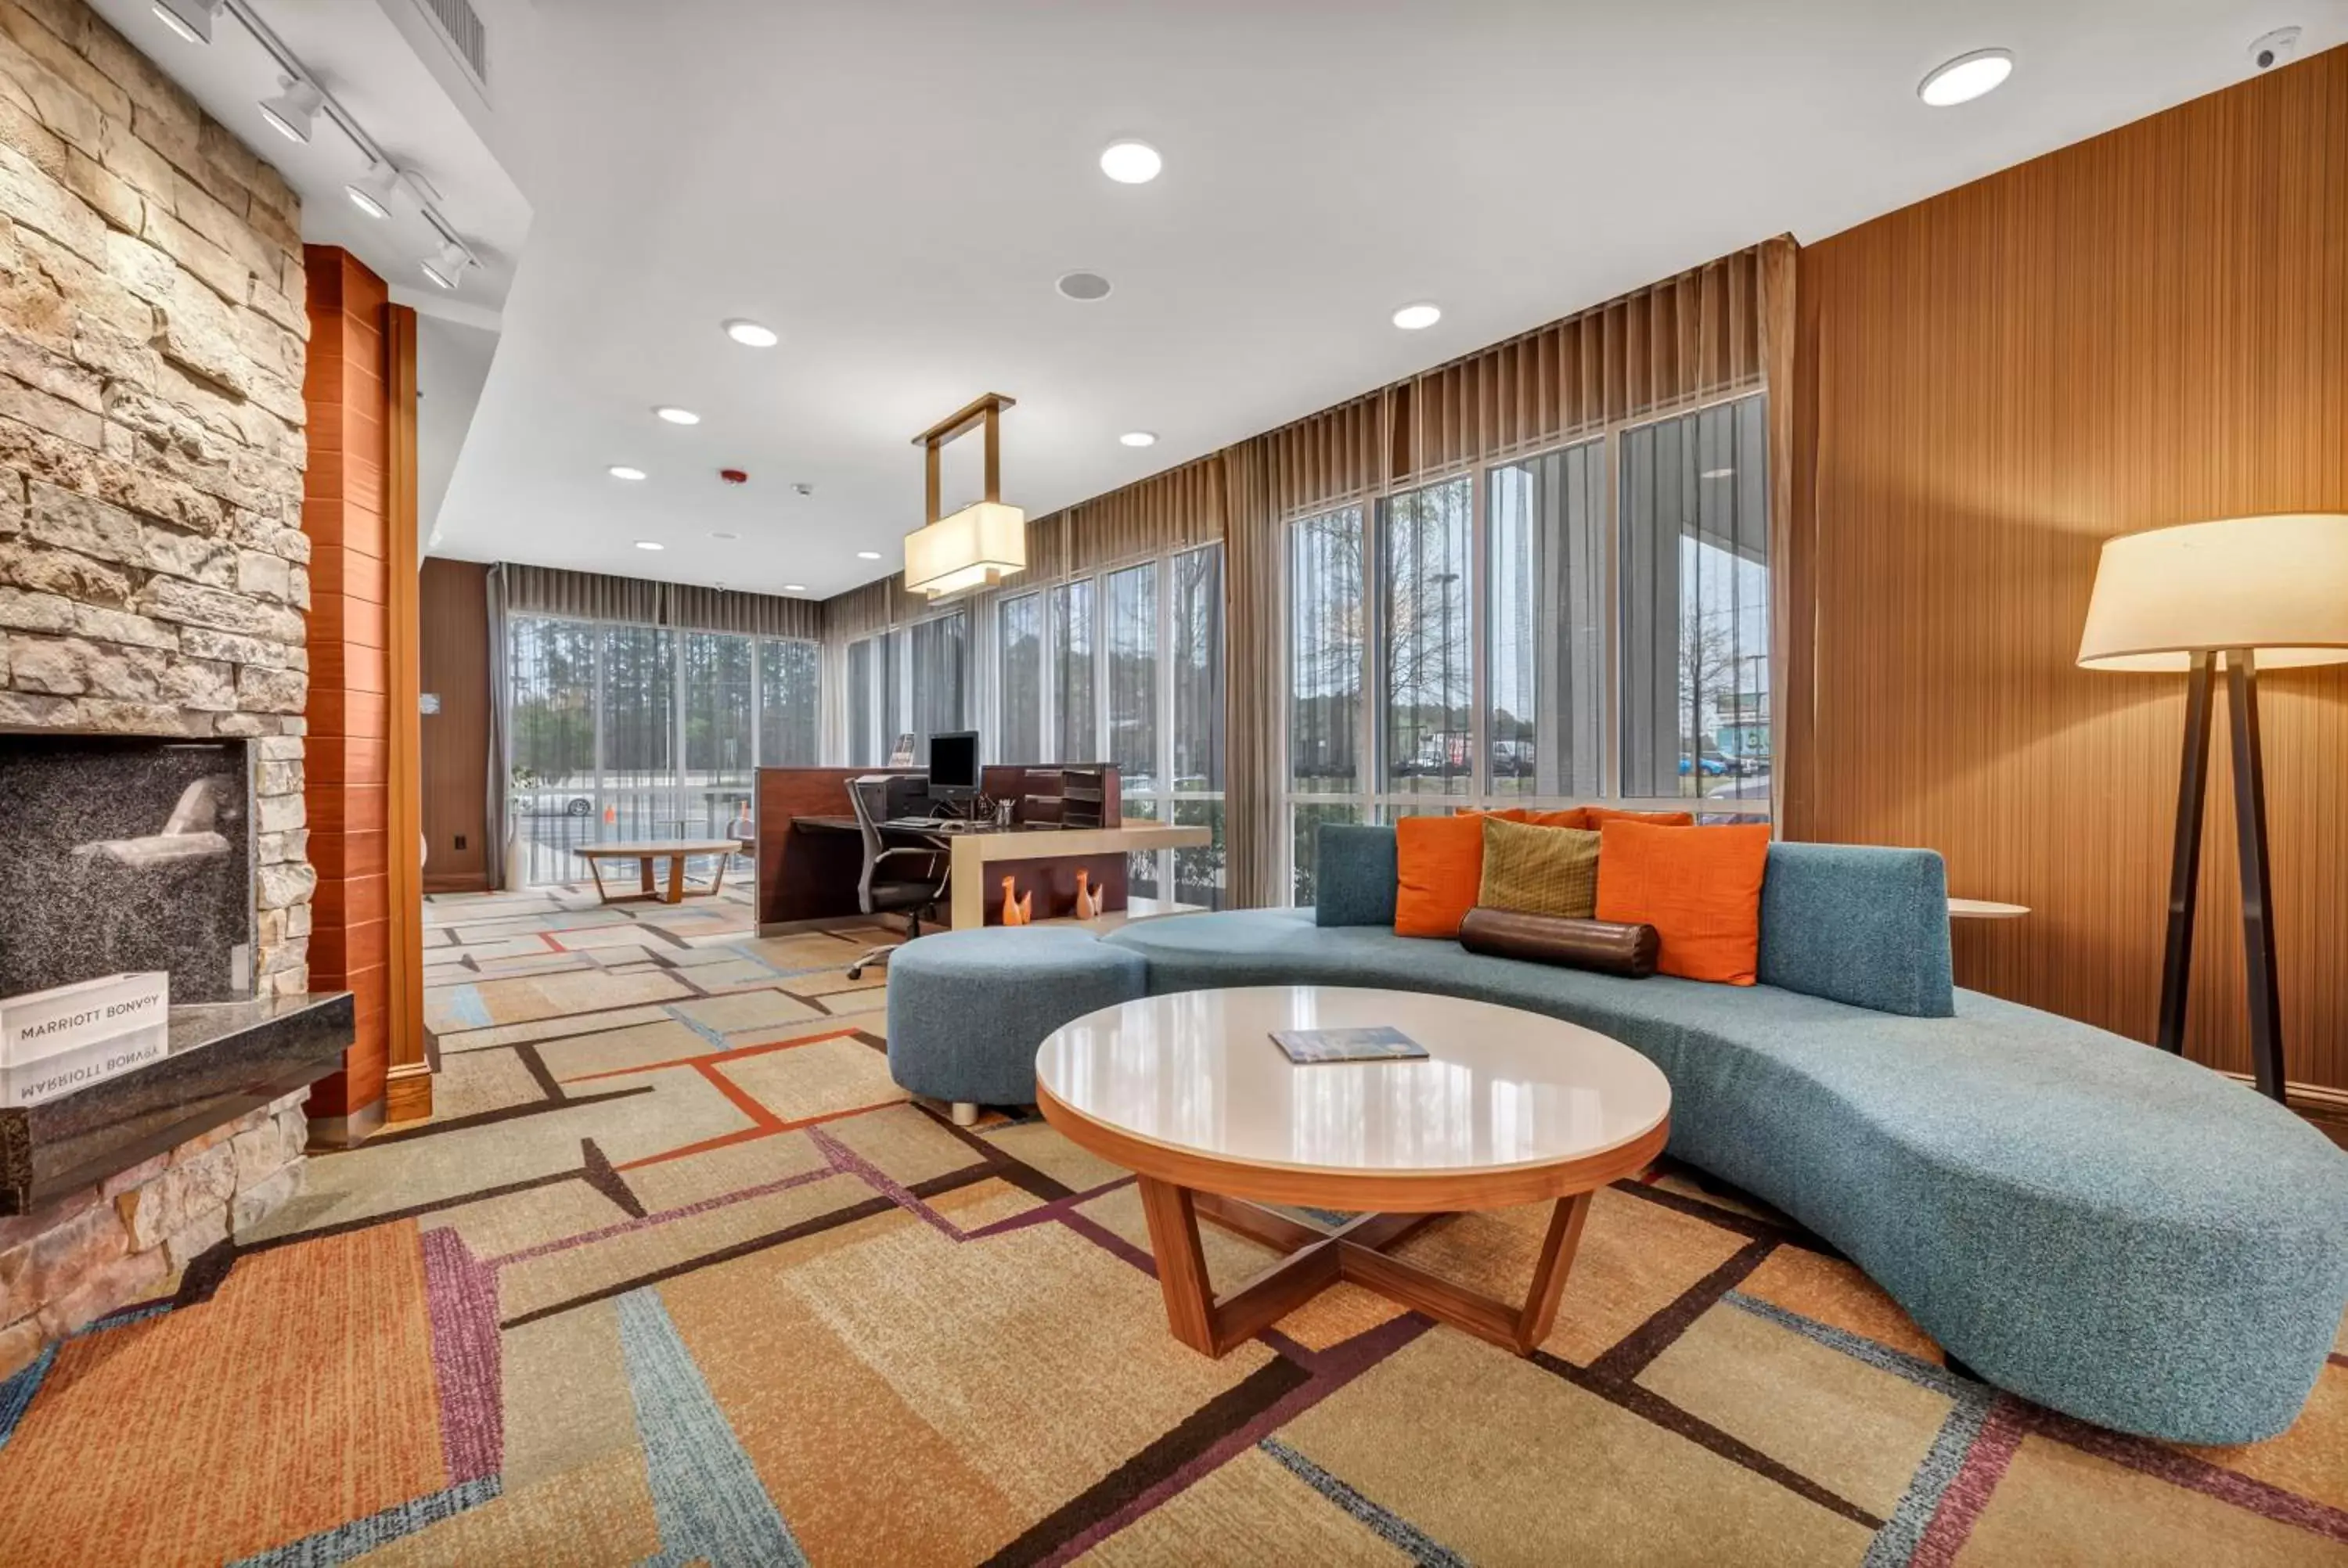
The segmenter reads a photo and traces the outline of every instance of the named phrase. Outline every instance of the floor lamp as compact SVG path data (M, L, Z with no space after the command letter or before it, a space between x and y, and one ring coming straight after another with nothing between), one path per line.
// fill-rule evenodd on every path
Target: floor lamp
M2103 547L2077 661L2087 669L2188 672L2189 684L2172 866L2157 1044L2174 1053L2183 1047L2215 680L2222 663L2227 685L2253 1070L2258 1091L2281 1102L2285 1088L2257 696L2258 671L2348 661L2348 515L2278 515L2157 528L2111 538Z

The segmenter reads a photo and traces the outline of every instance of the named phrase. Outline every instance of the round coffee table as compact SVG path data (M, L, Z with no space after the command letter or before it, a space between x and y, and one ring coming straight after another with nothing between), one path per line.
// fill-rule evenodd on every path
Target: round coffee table
M1643 1170L1667 1141L1670 1086L1646 1058L1593 1030L1500 1006L1440 996L1348 988L1266 986L1146 998L1088 1014L1049 1035L1036 1055L1037 1100L1046 1120L1075 1143L1138 1174L1170 1329L1187 1346L1219 1357L1337 1281L1347 1279L1521 1355L1547 1338L1594 1189ZM1555 1204L1526 1301L1517 1307L1478 1295L1388 1255L1385 1250L1440 1214L1544 1201ZM1385 1026L1398 1028L1429 1052L1427 1060L1294 1064L1271 1038L1272 1030ZM1200 1215L1289 1255L1220 1299L1211 1294L1196 1226ZM1335 1227L1313 1225L1259 1204L1345 1211L1359 1216Z

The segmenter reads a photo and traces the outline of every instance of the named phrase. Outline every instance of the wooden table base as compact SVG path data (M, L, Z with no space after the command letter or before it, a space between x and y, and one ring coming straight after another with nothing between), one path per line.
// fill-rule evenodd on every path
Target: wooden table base
M1181 1343L1218 1358L1331 1286L1347 1279L1519 1355L1528 1355L1548 1337L1590 1204L1588 1191L1557 1199L1526 1300L1519 1307L1478 1295L1385 1253L1439 1214L1366 1214L1330 1230L1258 1205L1143 1176L1138 1178L1171 1332ZM1200 1216L1289 1254L1220 1299L1212 1296L1197 1228Z

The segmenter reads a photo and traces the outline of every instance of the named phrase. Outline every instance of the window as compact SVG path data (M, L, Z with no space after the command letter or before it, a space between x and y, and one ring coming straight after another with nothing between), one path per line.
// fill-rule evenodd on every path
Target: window
M1056 747L1044 760L1066 763L1100 761L1104 755L1097 733L1093 628L1094 580L1086 578L1061 584L1050 590L1051 669L1056 702Z
M1589 442L1489 471L1487 488L1489 639L1487 669L1489 790L1493 795L1589 797L1599 794L1604 727L1604 442Z
M846 709L848 730L848 766L861 768L876 765L880 753L874 739L880 726L876 680L876 646L881 638L867 638L851 642L847 650Z
M571 881L581 874L572 848L600 839L723 836L750 798L755 766L813 761L819 716L820 648L810 641L517 615L508 623L510 762L535 777L534 786L511 792L515 830L528 846L525 873L530 882Z
M1040 760L1044 757L1043 738L1044 702L1042 641L1043 595L1032 592L1002 600L998 608L998 646L1000 661L995 754L999 760Z
M910 725L916 736L916 757L921 765L927 766L929 738L933 733L964 730L969 621L967 610L957 609L950 613L916 623L910 628Z
M1360 764L1365 626L1364 517L1360 507L1348 507L1294 524L1290 548L1288 764L1292 803L1293 889L1298 903L1313 902L1315 838L1323 822L1359 820L1359 807L1334 797L1351 796L1363 786Z
M1766 422L1762 398L1753 397L1625 431L1622 456L1622 789L1626 794L1766 799L1769 792L1768 565L1765 473Z
M1772 810L1765 397L1754 393L1394 494L1292 522L1288 550L1287 771L1293 897L1311 902L1319 827L1489 803L1704 799L1705 815L1766 819Z
M1158 572L1153 562L1111 574L1107 579L1108 760L1118 767L1131 794L1159 794L1158 703Z
M1471 719L1470 524L1473 483L1464 477L1390 497L1382 507L1382 670L1384 788L1396 794L1468 794L1473 785L1474 743Z

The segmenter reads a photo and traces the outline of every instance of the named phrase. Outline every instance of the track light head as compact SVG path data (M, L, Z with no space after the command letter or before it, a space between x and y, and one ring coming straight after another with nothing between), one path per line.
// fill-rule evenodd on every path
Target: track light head
M204 45L211 44L213 25L224 0L153 0L152 12L162 24L185 42Z
M366 176L345 185L346 194L355 206L372 218L382 220L391 217L394 200L405 185L405 177L388 162L379 161L371 164Z
M454 291L458 288L464 269L478 264L469 252L458 241L445 241L437 256L422 261L421 269L427 281L444 290Z
M260 102L260 112L273 128L293 141L306 144L311 140L314 117L323 101L323 93L313 83L292 77L281 77L281 94Z

